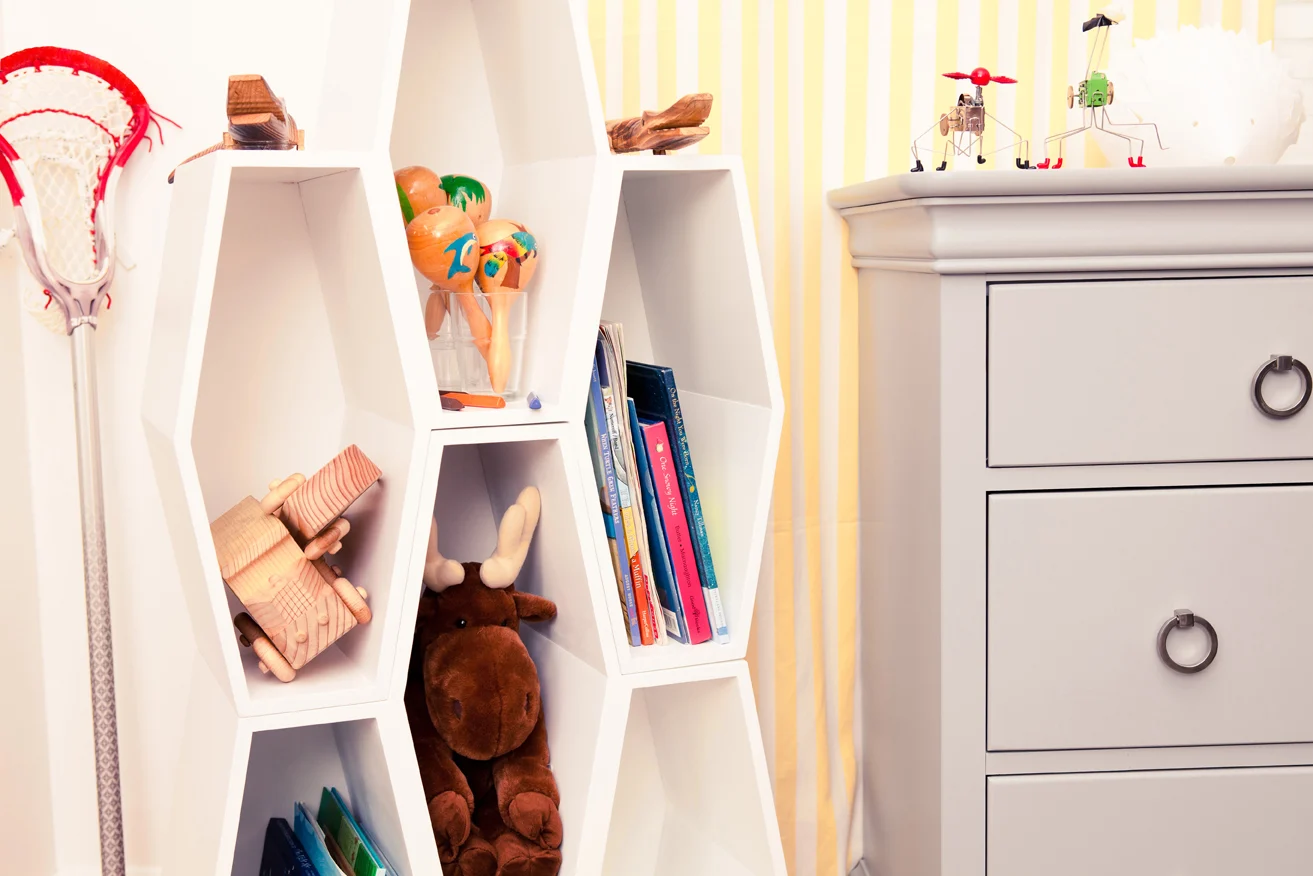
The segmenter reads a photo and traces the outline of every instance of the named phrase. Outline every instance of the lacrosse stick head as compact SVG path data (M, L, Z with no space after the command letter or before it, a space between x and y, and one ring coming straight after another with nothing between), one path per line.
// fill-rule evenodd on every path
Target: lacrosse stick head
M15 229L26 263L45 293L28 306L45 314L43 321L55 328L59 316L67 333L83 323L94 326L114 273L115 240L113 198L119 174L146 134L153 115L140 90L127 76L107 62L75 50L50 47L28 48L0 59L0 170L15 206Z

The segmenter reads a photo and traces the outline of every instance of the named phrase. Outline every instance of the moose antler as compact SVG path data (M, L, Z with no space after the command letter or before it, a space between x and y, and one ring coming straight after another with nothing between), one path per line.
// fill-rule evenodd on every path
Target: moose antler
M488 588L503 589L514 583L521 570L540 515L541 501L537 488L531 486L524 489L519 495L515 504L508 508L500 524L496 550L481 566L480 575L482 581Z
M431 527L423 578L426 585L430 590L440 593L450 587L463 583L465 575L463 567L456 561L447 559L441 555L438 549L437 526L435 518L431 523Z

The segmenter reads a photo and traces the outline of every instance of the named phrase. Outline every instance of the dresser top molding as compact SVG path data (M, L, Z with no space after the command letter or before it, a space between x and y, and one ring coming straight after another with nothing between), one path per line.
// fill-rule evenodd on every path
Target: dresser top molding
M1313 269L1313 166L1293 166L1075 169L1054 171L938 172L909 173L865 182L830 192L828 201L850 225L850 247L856 267L950 274L974 274L1183 270Z

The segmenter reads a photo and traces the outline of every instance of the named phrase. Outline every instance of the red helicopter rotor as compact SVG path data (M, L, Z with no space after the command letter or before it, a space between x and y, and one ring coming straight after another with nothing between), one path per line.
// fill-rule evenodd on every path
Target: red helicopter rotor
M942 74L948 78L958 80L969 79L973 85L982 86L992 83L1005 84L1016 84L1017 80L1011 77L992 75L989 70L983 67L977 67L970 73L953 72Z

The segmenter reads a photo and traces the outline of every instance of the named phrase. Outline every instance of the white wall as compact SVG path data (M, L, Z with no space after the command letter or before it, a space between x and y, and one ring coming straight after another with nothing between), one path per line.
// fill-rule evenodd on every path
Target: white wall
M287 101L313 147L328 34L327 3L299 0L0 0L0 47L6 53L32 45L65 45L101 56L128 73L158 110L184 126L180 132L165 125L165 144L135 158L120 188L121 255L135 262L133 270L119 270L111 309L98 332L104 461L128 858L138 873L159 863L173 798L172 782L194 650L140 422L140 406L169 197L166 174L179 160L217 140L224 127L225 78L232 73L262 72ZM68 339L44 331L18 312L16 283L30 281L12 245L0 257L0 459L5 459L0 548L7 558L5 588L9 617L0 656L15 679L7 688L0 741L4 803L0 839L8 860L32 866L23 872L84 876L96 870L95 806ZM48 771L49 793L35 783ZM30 457L30 481L22 481Z

